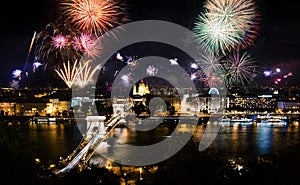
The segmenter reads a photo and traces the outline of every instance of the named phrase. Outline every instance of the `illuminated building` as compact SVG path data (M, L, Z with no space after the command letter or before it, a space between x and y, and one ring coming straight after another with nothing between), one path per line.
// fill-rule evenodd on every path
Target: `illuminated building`
M149 94L150 94L150 92L148 84L145 84L143 80L140 80L142 81L138 84L135 84L133 88L133 95L136 96L136 95L143 96Z

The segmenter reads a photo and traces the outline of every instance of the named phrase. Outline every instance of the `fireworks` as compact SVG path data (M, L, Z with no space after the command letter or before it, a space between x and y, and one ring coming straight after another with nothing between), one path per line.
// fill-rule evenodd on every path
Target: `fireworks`
M13 78L21 80L21 77L22 71L18 69L17 69L13 71L12 74Z
M154 76L157 75L158 71L158 70L155 66L151 65L147 67L146 70L146 74L150 76Z
M208 73L204 79L203 77L203 80L208 87L221 87L223 80L220 76L220 74Z
M227 51L231 51L232 49L245 48L253 43L253 41L257 36L258 14L253 0L208 0L204 7L205 11L199 15L195 24L194 31L196 36L199 41L204 43L207 47L213 50L214 52L218 53L221 51L224 55Z
M281 68L277 68L273 69L263 70L263 72L262 72L264 77L266 77L266 79L270 79L270 80L274 81L274 83L278 85L279 84L281 83L288 78L294 75L293 74L292 72L283 71Z
M212 52L206 52L205 54L201 54L201 56L200 57L196 59L198 64L202 70L203 74L221 74L222 72L222 67L223 69L221 62L222 56L220 55L215 54Z
M80 51L87 55L90 58L96 59L95 58L100 56L100 52L102 48L102 47L95 35L88 33L83 32L83 33L80 34L80 36L76 36L74 37L72 43L75 50Z
M77 78L75 82L76 85L82 88L90 83L96 71L100 69L100 64L96 66L93 70L91 70L90 61L87 61L83 66L82 63L79 63L79 72Z
M133 82L133 80L131 76L131 73L127 73L129 74L123 75L121 76L122 84L127 87L129 87Z
M51 23L46 26L44 30L38 33L36 37L35 58L36 56L37 61L43 61L44 65L49 64L58 65L60 65L55 62L57 61L61 61L65 62L68 60L75 60L80 58L82 54L83 53L79 52L73 47L71 42L73 37L77 35L77 33L70 27L66 24L62 23L57 24Z
M254 60L246 53L240 54L239 52L235 52L229 56L228 57L228 61L229 62L224 65L225 76L224 77L228 85L236 85L240 84L244 85L246 83L250 83L253 79L256 73L256 65L254 65Z
M132 56L130 56L126 58L128 59L126 63L129 67L130 70L134 70L137 66L137 61L136 57Z
M63 69L55 70L55 71L59 76L66 84L70 89L73 85L79 74L80 70L81 69L77 67L77 60L76 60L73 65L72 67L69 60L67 63L67 67L65 63L63 63Z
M195 23L194 31L196 36L199 41L204 43L207 47L213 50L217 53L220 51L224 53L228 50L234 45L238 43L239 39L241 39L240 35L235 35L235 31L233 27L229 24L224 24L221 22L215 20L211 20L210 18L205 15L200 15L197 20L198 22Z
M20 85L19 86L19 81L13 80L12 80L9 85L11 89L12 88L15 89L19 89Z
M116 59L122 61L124 61L124 57L119 53L116 54Z
M54 47L54 48L58 49L62 49L66 47L68 43L68 39L61 33L53 37L52 38L52 43Z
M43 65L39 62L34 62L32 65L33 69L33 73L41 66Z
M35 31L31 40L31 41L28 52L27 56L26 61L28 61L30 54L30 53L32 49L33 44L36 36L36 31Z
M179 65L177 61L179 60L176 58L172 59L169 59L171 65Z
M111 28L115 26L121 25L126 19L125 12L124 8L122 8L120 3L116 0L115 1L109 0L64 0L60 5L61 8L69 21L75 25L79 30L84 31L98 33L102 34Z

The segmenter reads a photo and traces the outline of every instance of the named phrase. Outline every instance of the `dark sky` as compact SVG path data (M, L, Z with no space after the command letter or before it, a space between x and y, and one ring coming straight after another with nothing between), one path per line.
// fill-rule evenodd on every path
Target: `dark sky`
M300 68L300 18L299 14L300 10L300 2L293 0L278 1L270 0L257 0L259 8L261 12L261 29L260 34L255 43L249 50L254 58L258 61L259 66L282 67L296 74ZM0 82L1 86L7 86L11 78L12 71L17 68L22 69L24 65L30 44L34 31L39 32L45 27L47 23L55 21L56 17L59 12L56 0L29 0L25 1L6 1L6 5L2 7L7 11L1 11L1 29ZM203 0L122 0L127 3L129 17L133 20L156 19L170 21L192 29L196 16L201 10L203 4Z

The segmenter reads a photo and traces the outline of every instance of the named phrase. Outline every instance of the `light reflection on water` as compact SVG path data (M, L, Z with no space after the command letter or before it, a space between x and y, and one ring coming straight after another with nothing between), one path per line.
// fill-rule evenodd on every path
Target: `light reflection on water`
M279 126L281 127L262 125L245 125L234 124L230 125L222 125L217 136L208 149L218 150L227 153L233 153L245 155L255 158L260 154L284 151L295 145L299 144L300 135L298 126L293 127ZM123 144L125 143L129 144L142 145L152 144L154 141L158 142L169 134L174 130L166 127L160 127L150 134L137 132L124 128L118 128L115 133L115 137L118 138L118 142L114 143L114 147L118 153L118 155L126 155L130 153ZM198 125L193 134L192 141L198 145L205 131L205 125ZM178 130L190 132L189 131L188 127L183 126Z
M52 162L56 163L60 156L67 156L76 148L80 141L82 137L76 126L72 125L56 124L48 124L30 124L29 135L29 140L33 147L34 151L33 151L36 155L35 157L40 159L45 162Z
M231 125L222 125L220 130L217 136L209 148L226 152L244 154L250 155L254 157L263 153L269 153L277 151L283 151L299 143L300 139L299 126L289 127L279 127L256 125L242 125L235 124ZM43 124L30 124L30 141L34 147L36 156L44 160L58 161L59 156L67 156L75 149L81 140L82 136L76 125L50 124L51 125ZM121 152L123 153L118 155L126 155L126 153L131 153L124 148L124 143L136 145L147 145L156 143L164 139L172 133L173 129L165 126L160 126L153 130L146 132L136 131L132 129L124 128L115 128L114 137L118 138L117 142L112 144L117 148L119 148L117 152ZM193 134L192 140L197 146L205 131L206 124L202 124L197 126ZM185 132L190 132L189 126L183 126L178 130Z

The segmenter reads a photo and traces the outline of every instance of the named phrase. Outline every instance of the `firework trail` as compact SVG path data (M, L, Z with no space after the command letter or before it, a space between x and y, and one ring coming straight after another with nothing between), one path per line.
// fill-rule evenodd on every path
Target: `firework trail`
M36 36L36 31L35 31L31 40L31 41L28 52L26 59L27 62L29 59L30 53L32 49L33 44Z
M223 81L223 79L220 74L213 73L209 73L205 75L207 76L203 78L204 83L209 87L211 88L215 88L222 87Z
M133 56L131 56L127 57L126 65L127 64L129 68L129 70L134 70L137 66L138 62L136 61L138 60L137 57Z
M67 63L67 67L65 63L63 63L63 69L60 68L59 70L55 69L55 71L59 76L65 83L69 88L71 88L76 80L80 72L80 68L77 67L77 60L76 60L73 65L72 67L69 60Z
M98 69L99 71L100 69L100 64L96 66L92 71L91 69L91 65L89 65L91 61L87 61L85 64L79 63L79 72L76 80L75 81L75 85L79 86L81 88L85 87L87 85L92 82L92 78Z

